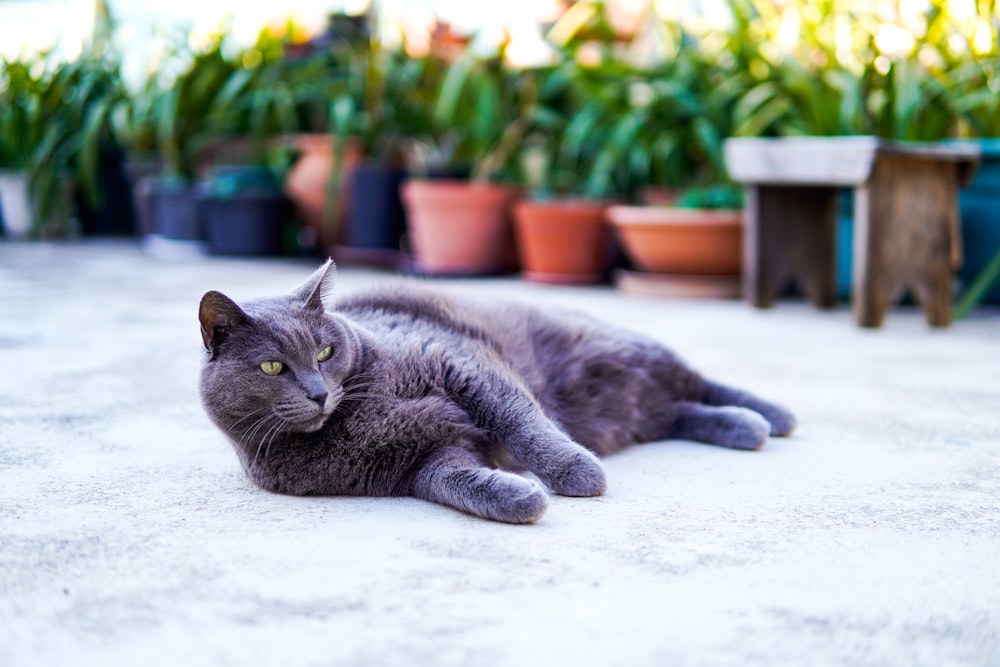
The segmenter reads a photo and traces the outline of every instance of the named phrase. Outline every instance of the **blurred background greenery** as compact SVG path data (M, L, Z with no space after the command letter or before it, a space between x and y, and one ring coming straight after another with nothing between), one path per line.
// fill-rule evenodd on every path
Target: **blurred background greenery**
M435 170L519 183L536 192L634 200L650 189L716 184L727 181L721 143L729 136L873 134L892 139L925 141L1000 135L1000 20L995 2L928 0L873 2L822 0L717 0L702 3L589 1L541 3L518 22L507 24L491 2L479 26L466 14L456 23L411 5L373 3L328 14L321 26L278 16L259 26L251 39L230 20L211 32L183 24L158 26L157 39L138 50L107 3L96 1L78 45L56 44L37 52L27 47L5 57L0 70L0 168L28 173L37 235L64 234L66 197L58 194L70 187L84 206L102 206L102 156L121 151L131 165L147 164L164 178L192 182L214 163L265 162L280 175L296 158L288 137L318 132L340 138L340 159L349 141L368 161L405 162L412 172Z

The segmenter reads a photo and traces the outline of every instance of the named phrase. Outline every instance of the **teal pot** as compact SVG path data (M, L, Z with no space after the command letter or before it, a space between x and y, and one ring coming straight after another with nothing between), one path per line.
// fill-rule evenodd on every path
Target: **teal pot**
M837 220L836 256L837 288L838 295L841 299L846 301L850 299L853 267L854 208L853 199L853 192L849 187L839 190L837 197L837 205L838 209Z
M964 260L960 275L963 285L966 289L1000 251L1000 139L983 139L978 142L981 149L981 162L973 181L960 195L960 207L962 222L962 239ZM1000 303L1000 280L996 280L985 296L985 302Z

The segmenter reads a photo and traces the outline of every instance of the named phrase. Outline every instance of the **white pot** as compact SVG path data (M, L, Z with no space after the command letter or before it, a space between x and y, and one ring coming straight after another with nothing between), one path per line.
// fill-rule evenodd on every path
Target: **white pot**
M0 212L2 216L3 226L7 236L16 239L27 239L30 233L33 218L28 189L28 179L26 173L11 171L0 171Z

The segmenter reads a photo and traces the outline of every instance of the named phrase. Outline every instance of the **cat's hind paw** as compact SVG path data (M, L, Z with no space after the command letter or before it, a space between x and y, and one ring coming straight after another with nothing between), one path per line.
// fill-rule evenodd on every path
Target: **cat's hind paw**
M757 450L764 446L772 430L772 424L758 412L745 407L727 406L722 407L699 404L688 404L682 407L669 437L699 441L734 449Z
M767 441L772 429L772 425L764 416L748 408L736 407L717 408L717 415L715 423L715 438L710 441L718 445L734 449L755 450L762 448Z
M758 410L770 424L770 436L783 437L791 435L797 426L797 419L790 411L780 406L771 404L765 409Z

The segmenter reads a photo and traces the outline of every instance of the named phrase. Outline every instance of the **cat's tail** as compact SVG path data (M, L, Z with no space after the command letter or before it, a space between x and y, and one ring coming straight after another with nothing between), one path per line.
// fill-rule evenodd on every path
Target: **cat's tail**
M720 384L709 380L705 380L701 400L704 404L716 406L737 406L749 408L763 416L771 425L770 436L788 436L794 431L797 421L792 412L782 406L763 400L748 392Z

